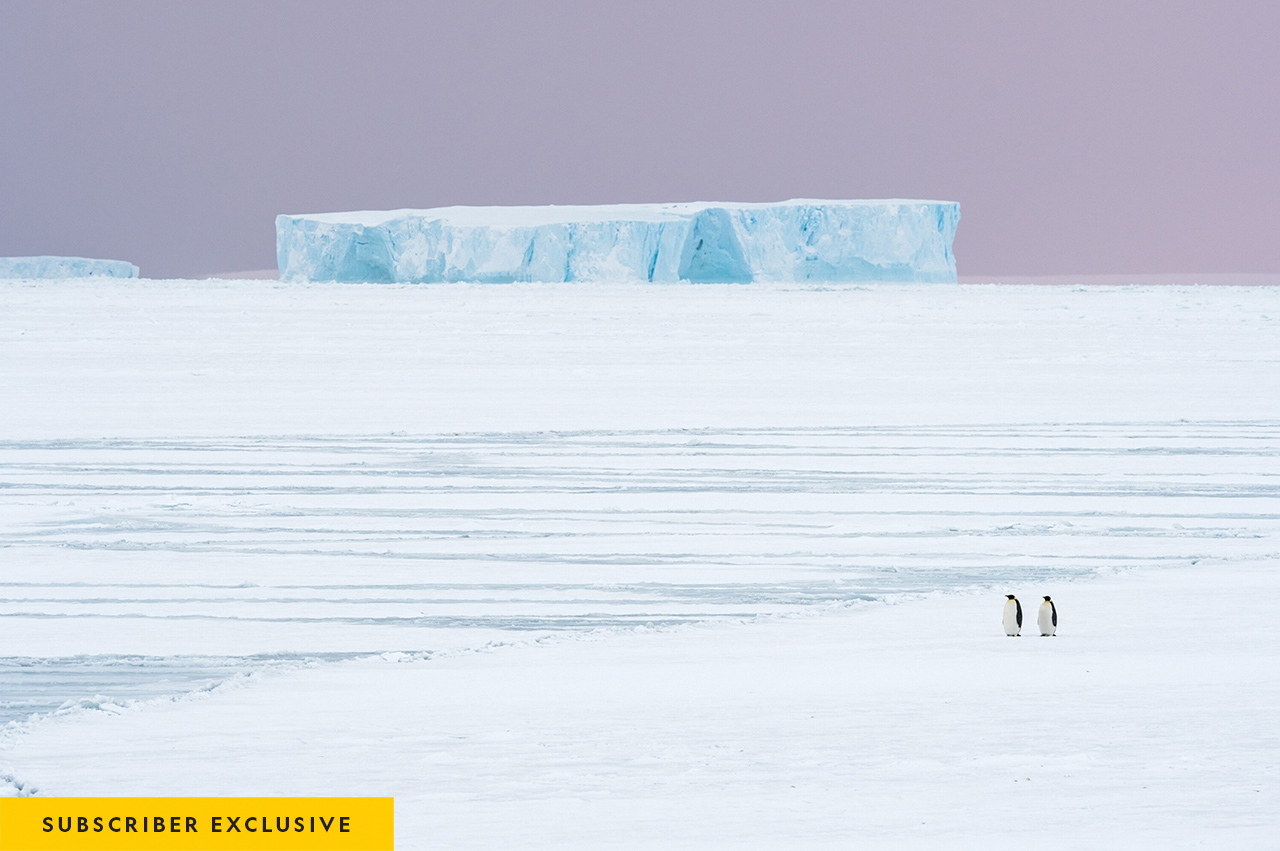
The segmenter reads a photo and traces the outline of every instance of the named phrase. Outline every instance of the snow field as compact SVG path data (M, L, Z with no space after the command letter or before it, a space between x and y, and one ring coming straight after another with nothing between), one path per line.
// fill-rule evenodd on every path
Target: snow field
M1280 420L1280 287L839 286L833 287L638 285L295 285L254 281L103 282L0 282L0 438L63 439L492 433L558 430L817 427Z
M1017 589L1026 601L1044 590L1061 602L1060 636L1005 638L999 626L1000 594L952 594L783 621L688 626L667 631L542 641L425 661L368 660L327 665L237 688L103 718L99 712L57 719L33 731L6 753L47 794L108 794L123 787L140 794L320 794L338 791L396 795L400 847L789 846L978 847L1050 837L1063 847L1269 847L1280 797L1274 705L1280 692L1280 632L1270 614L1277 582L1273 565L1251 564L1146 570L1085 582L1023 581Z
M244 282L0 282L0 611L7 649L0 661L0 712L14 721L0 735L0 771L11 793L395 794L401 845L838 845L988 847L992 838L1053 839L1064 847L1269 846L1277 799L1275 576L1280 413L1280 289L1262 288L499 286L334 286ZM998 618L1004 591L1018 592L1029 612L1049 592L1062 614L1059 637L1005 639Z
M889 595L996 585L1034 578L1066 579L1132 567L1249 561L1272 554L1278 522L1274 505L1280 430L1263 424L1130 424L1119 426L1039 426L543 433L410 437L10 442L4 448L1 610L10 629L10 662L0 672L21 694L0 705L7 720L99 695L118 700L184 691L243 669L387 652L436 653L532 634L678 624L822 610Z

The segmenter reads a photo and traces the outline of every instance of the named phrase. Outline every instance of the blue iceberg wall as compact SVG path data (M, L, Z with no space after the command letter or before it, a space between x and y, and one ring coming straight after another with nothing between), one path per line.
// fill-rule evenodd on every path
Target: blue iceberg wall
M952 245L960 215L958 203L908 200L854 201L796 200L774 204L710 204L620 205L584 207L474 207L284 216L277 217L277 247L280 278L288 281L405 282L627 281L648 282L956 282Z

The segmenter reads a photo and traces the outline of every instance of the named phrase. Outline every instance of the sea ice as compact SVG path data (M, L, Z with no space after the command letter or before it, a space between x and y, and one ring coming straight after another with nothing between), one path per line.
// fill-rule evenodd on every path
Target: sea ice
M91 281L42 286L0 281L0 516L5 520L0 559L0 794L395 795L397 847L759 847L984 848L1053 838L1060 847L1274 847L1280 756L1273 715L1280 696L1279 572L1280 371L1274 366L1280 287L463 285L321 287L262 281ZM1060 602L1059 637L1005 638L998 614L1004 592Z
M742 204L707 203L520 207L469 207L278 216L277 221L278 264L282 281L440 282L595 281L744 283L754 281L813 281L956 282L956 268L952 245L960 214L955 202L899 200L794 200L778 203Z
M98 277L125 278L138 278L140 268L126 261L57 256L25 256L21 257L0 257L0 279L75 278Z

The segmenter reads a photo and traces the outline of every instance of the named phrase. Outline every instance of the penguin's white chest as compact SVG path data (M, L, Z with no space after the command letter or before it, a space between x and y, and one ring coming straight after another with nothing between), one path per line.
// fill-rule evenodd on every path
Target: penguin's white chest
M1038 613L1038 625L1042 636L1053 636L1056 632L1056 620L1054 608L1050 602L1045 602L1040 605Z
M1020 634L1020 626L1018 614L1019 604L1014 600L1008 600L1004 606L1002 622L1007 635L1012 636L1016 636Z

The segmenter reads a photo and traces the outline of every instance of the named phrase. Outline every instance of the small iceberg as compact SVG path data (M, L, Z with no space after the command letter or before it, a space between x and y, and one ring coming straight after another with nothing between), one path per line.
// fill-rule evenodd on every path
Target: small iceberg
M91 277L134 278L139 277L139 268L134 264L123 261L61 256L28 256L24 257L0 257L0 279L87 278Z

